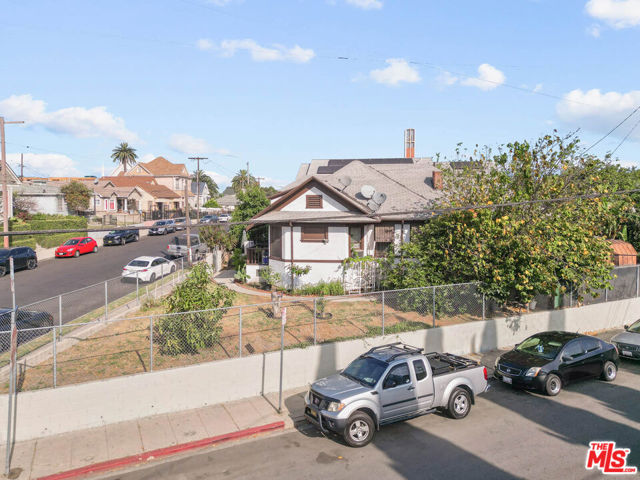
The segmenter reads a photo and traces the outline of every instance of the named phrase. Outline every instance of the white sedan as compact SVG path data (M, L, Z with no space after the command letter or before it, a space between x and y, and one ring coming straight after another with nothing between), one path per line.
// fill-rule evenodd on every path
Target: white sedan
M131 261L124 267L121 275L123 279L127 279L135 281L137 276L138 281L149 282L153 282L157 279L169 274L175 272L177 268L174 262L163 257L141 256Z

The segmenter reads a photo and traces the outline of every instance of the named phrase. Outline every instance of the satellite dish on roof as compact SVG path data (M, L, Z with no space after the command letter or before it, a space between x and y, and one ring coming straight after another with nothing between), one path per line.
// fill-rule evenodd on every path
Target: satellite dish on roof
M364 198L369 199L371 199L376 192L374 187L370 185L363 185L361 188L360 192Z
M370 210L374 212L378 210L380 206L375 202L372 200L368 200L367 202L367 206Z
M380 192L376 192L373 196L372 199L374 202L380 206L386 201L387 197L388 196L384 193Z
M352 182L352 178L349 176L342 176L338 178L339 183L343 186L343 189L349 186Z

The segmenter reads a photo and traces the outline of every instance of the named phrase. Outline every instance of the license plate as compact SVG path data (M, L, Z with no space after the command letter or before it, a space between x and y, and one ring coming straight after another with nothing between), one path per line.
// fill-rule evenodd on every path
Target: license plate
M632 356L632 352L631 351L623 350L621 352L622 355L627 356Z
M503 376L502 380L504 380L502 381L508 384L512 384L512 379L509 377Z

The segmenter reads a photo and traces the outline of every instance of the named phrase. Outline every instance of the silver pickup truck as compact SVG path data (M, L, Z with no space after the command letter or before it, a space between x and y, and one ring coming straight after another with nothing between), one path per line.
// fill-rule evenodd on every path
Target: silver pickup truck
M331 432L342 435L347 444L353 447L361 447L370 443L380 426L433 412L439 409L446 410L453 419L466 418L477 395L487 391L487 370L477 362L463 357L444 353L423 353L423 349L409 346L399 342L373 348L357 358L342 372L319 380L313 383L305 399L305 417L324 433Z
M187 234L182 234L184 235L174 237L172 241L167 246L166 255L173 257L178 257L187 256L189 251L187 244ZM208 252L208 245L200 241L198 234L191 234L190 237L191 249L192 255L194 259Z

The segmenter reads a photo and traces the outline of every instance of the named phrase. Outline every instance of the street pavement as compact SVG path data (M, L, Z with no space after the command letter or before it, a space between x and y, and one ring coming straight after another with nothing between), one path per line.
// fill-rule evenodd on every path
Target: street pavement
M424 479L428 478L539 479L560 478L573 479L602 478L601 472L585 470L585 461L589 441L614 440L619 447L631 448L628 465L640 465L640 363L623 360L617 380L611 383L595 380L569 385L556 397L516 390L495 381L488 392L478 398L469 416L462 420L453 420L441 414L434 414L384 427L369 446L361 449L350 448L337 438L325 438L314 429L306 426L278 435L216 448L99 477L106 480L177 479L183 480L260 478L305 479L347 478L352 479ZM492 367L496 352L491 352L482 356L483 363Z
M42 261L34 271L24 270L15 272L16 302L18 306L25 305L72 291L113 278L121 276L122 269L129 261L141 255L163 256L169 241L175 234L159 236L142 236L138 242L129 243L124 246L115 246L103 247L100 240L98 252L86 254L76 258L55 258ZM94 295L95 298L83 297L81 302L77 302L78 308L73 313L74 318L90 311L104 304L104 296ZM10 308L12 304L9 274L0 279L0 307Z

